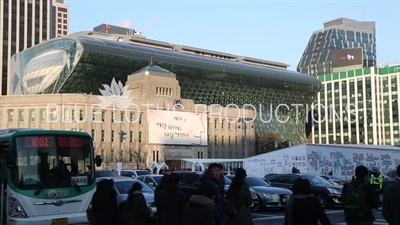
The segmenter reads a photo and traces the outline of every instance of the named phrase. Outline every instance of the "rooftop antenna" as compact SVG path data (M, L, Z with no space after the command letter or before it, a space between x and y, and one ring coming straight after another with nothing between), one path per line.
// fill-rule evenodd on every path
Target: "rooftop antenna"
M363 21L365 21L365 11L363 6Z
M149 66L154 65L154 56L152 55L150 56L150 60L149 65L151 65Z

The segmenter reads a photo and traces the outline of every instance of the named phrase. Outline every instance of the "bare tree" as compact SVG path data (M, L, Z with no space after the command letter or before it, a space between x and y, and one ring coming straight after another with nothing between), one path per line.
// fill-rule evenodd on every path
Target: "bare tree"
M167 145L162 145L160 149L163 155L163 162L166 163L172 160L180 159L179 158L182 153L173 146Z
M139 146L139 147L136 151L132 145L129 152L132 152L132 158L136 165L137 169L140 169L141 166L146 166L147 161L148 157L148 149L143 146Z
M102 151L104 151L102 155L103 161L105 168L105 169L109 169L110 163L114 162L113 161L113 157L112 152L113 148L112 143L103 143L102 146Z

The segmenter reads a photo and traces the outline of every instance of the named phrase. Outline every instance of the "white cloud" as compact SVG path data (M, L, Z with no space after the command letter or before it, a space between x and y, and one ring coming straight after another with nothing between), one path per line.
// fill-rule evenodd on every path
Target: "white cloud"
M118 25L119 26L127 28L132 28L133 22L131 19L128 18L124 20L119 22Z

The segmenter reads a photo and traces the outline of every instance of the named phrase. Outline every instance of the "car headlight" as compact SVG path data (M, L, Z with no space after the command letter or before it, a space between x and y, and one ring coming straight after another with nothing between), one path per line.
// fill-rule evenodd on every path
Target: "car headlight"
M341 191L337 189L331 188L327 188L328 191L332 194L341 194Z
M278 195L278 194L264 193L262 194L266 197L277 197Z
M17 199L12 197L9 197L8 206L8 213L10 217L19 218L26 218L28 217L25 211Z
M257 199L258 198L256 192L252 189L250 189L251 195L253 199Z

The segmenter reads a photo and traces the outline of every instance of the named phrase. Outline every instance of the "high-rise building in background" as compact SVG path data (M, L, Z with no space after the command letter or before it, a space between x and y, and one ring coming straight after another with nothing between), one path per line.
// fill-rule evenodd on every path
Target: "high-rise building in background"
M59 37L64 36L69 34L69 6L66 4L64 4L64 0L53 0L52 9L52 37Z
M380 67L363 68L359 69L318 76L318 79L323 83L323 87L314 103L314 127L309 138L309 142L313 143L334 144L344 144L348 143L357 144L390 145L400 145L400 133L399 114L400 104L399 99L400 87L398 84L400 77L400 64L395 65L388 65Z
M108 24L104 24L104 23L93 28L93 31L96 32L110 34L128 35L131 36L135 35L136 36L140 36L142 35L141 32L137 32L135 29L118 26Z
M376 45L375 22L367 22L354 20L346 18L339 18L324 23L324 29L313 32L297 67L297 71L314 76L329 74L340 71L332 69L336 66L332 62L334 57L333 52L335 50L357 48L362 48L362 57L363 59L361 67L372 67L376 66ZM357 69L360 65L355 65L350 63L349 65L345 64L341 71L346 71L352 69ZM350 55L348 60L358 60ZM343 66L341 63L339 66Z
M1 81L0 90L0 95L7 95L7 82L14 82L8 79L9 76L7 75L9 60L11 60L12 55L37 44L43 41L52 38L52 26L51 22L52 14L52 0L27 0L23 1L9 0L0 0L0 22L0 32L2 35L0 39L0 59L1 57L0 66L1 67L0 74Z

